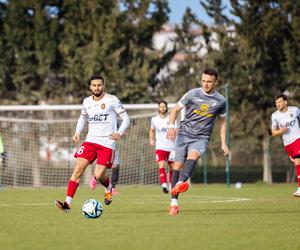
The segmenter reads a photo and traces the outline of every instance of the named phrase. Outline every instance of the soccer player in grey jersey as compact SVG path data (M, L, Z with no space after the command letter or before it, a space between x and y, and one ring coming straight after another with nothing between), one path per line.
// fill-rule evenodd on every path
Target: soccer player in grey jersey
M197 161L206 150L215 121L218 115L220 118L220 127L221 147L224 155L228 157L229 151L226 142L226 122L225 118L226 114L226 105L225 98L215 90L218 78L218 74L216 70L209 68L203 71L202 76L202 88L196 88L189 91L182 97L170 114L168 130L167 135L169 139L175 139L176 133L174 128L174 124L177 116L181 109L185 107L185 117L180 123L175 149L175 160L172 181L172 196L169 214L172 215L177 215L179 211L178 204L178 194L184 192L190 187L187 181L191 176ZM181 173L179 177L179 169Z

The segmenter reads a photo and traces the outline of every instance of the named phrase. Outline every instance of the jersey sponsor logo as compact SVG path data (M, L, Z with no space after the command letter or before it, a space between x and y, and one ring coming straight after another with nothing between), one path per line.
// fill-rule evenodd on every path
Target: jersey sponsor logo
M101 106L101 109L105 109L106 106L104 102Z
M293 121L287 122L286 123L284 126L285 127L291 127L295 125L296 121L295 120L291 120Z
M209 105L207 104L201 104L200 107L200 109L197 109L193 110L193 113L199 116L201 116L205 117L210 118L214 116L214 114L210 113L207 112L209 108Z
M97 114L93 116L89 116L88 119L89 122L94 121L106 121L109 114Z

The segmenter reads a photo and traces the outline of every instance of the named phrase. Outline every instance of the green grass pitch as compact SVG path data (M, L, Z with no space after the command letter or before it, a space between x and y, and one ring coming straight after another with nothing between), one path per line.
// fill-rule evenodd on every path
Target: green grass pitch
M99 219L85 219L81 212L81 207L84 201L90 198L97 198L103 205L103 188L92 191L84 187L79 188L74 199L72 210L69 214L65 214L54 207L54 200L58 198L64 198L65 189L0 189L0 250L35 249L67 249L74 250L79 249L90 250L94 249L107 250L123 249L133 250L153 249L157 250L164 249L174 250L179 249L216 249L244 250L283 249L294 250L300 250L300 199L292 196L297 184L276 184L272 185L254 184L245 185L240 189L228 188L224 185L210 185L194 185L185 193L180 196L180 214L176 216L169 216L167 212L170 200L169 195L164 194L159 187L131 187L119 186L120 196L114 196L111 206L104 206L104 212Z

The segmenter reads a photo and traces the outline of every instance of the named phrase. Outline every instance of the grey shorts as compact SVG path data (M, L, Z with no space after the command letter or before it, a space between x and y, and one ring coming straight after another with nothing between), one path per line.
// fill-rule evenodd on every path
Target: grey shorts
M185 162L189 151L196 151L200 153L200 155L203 155L206 150L207 147L209 142L208 139L195 139L189 138L183 135L178 135L176 140L175 153L175 162L181 162L181 163Z

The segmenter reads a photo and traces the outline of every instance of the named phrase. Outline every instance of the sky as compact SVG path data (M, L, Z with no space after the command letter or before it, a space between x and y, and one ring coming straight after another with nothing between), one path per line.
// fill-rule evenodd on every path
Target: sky
M190 7L193 13L195 13L199 19L203 21L207 24L211 24L213 20L208 16L207 15L204 9L200 3L200 0L169 0L169 6L171 11L169 14L169 22L172 24L177 23L181 23L182 19L182 17L187 7ZM229 4L229 0L223 0L223 5L228 6ZM226 8L225 14L229 14L229 7Z

